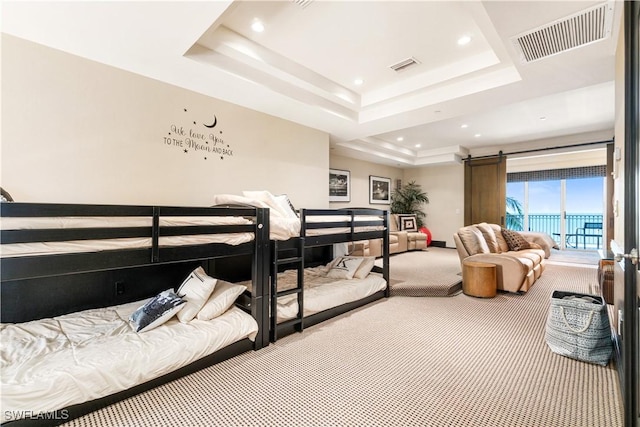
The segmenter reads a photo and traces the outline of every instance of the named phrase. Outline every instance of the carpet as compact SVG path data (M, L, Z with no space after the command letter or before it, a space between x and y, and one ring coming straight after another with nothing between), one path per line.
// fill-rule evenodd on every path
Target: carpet
M462 288L462 279L459 258L455 249L431 247L425 250L406 252L390 256L390 295L395 296L436 297L452 296L460 292ZM381 259L376 262L380 265Z
M423 298L393 297L381 300L284 338L259 351L246 353L188 376L69 422L68 426L238 426L333 426L530 427L553 426L591 427L596 426L618 427L624 425L617 372L612 363L605 367L573 360L551 352L543 340L550 296L555 289L585 291L597 278L593 269L550 265L530 291L522 295L501 293L496 298L480 299L460 294L451 298Z

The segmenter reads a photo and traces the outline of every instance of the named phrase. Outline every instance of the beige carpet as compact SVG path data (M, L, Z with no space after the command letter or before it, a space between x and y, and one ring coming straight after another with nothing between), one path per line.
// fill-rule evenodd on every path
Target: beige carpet
M596 271L591 269L550 264L540 280L525 295L501 294L491 299L479 299L460 294L450 298L422 298L390 297L287 337L257 352L250 352L68 423L75 426L454 426L528 427L561 426L587 427L600 426L614 427L623 425L617 374L612 363L605 367L572 360L552 353L543 340L550 293L557 289L583 291L595 282Z
M461 291L462 281L459 258L456 249L431 247L425 250L406 252L390 256L390 292L392 296L438 297L451 296ZM376 263L381 264L380 259Z

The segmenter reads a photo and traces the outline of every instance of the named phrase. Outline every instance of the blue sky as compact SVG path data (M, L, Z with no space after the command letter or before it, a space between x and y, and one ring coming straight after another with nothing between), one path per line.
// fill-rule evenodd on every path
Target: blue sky
M600 177L592 178L576 179L566 180L566 210L568 214L584 213L603 214L603 194L604 178ZM529 214L556 214L560 212L561 203L560 198L560 180L552 181L529 182ZM524 183L507 183L507 195L516 199L523 203L524 201Z

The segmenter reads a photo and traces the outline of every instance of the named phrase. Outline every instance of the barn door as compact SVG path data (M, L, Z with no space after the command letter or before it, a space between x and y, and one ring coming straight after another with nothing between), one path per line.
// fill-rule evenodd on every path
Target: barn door
M501 154L499 156L476 159L469 157L465 160L465 210L464 221L465 225L483 222L498 224L504 227L506 211L506 157Z

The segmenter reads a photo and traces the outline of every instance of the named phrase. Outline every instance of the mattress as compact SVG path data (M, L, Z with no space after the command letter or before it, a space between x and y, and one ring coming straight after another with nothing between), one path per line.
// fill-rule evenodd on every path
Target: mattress
M134 249L152 247L152 237L140 237L138 238L129 238L51 242L40 242L5 244L0 247L0 257L48 255L53 254L90 252L121 249ZM0 229L5 230L95 228L113 228L152 227L152 217L30 217L26 218L4 217L0 223ZM203 234L159 237L159 247L163 247L217 243L236 245L248 242L254 239L254 233L243 232L237 233ZM253 224L250 220L240 217L210 217L191 216L187 217L161 217L159 223L161 227L215 225L240 225Z
M259 328L254 318L237 307L233 307L219 317L209 321L195 320L181 324L175 317L163 325L143 333L135 333L126 319L145 301L141 301L118 306L89 310L25 323L0 325L0 364L2 421L58 410L68 406L100 398L135 386L173 371L244 338L254 339Z
M300 236L301 222L297 215L289 206L277 200L278 196L274 196L265 192L245 192L253 197L225 194L217 194L213 198L214 205L245 205L260 208L270 208L270 239L281 241ZM305 218L307 223L350 222L352 217L345 215L310 215ZM354 217L354 226L356 232L383 230L384 226L358 226L357 222L379 220L381 216L360 215ZM335 227L331 228L308 229L304 231L307 236L313 236L346 233L351 231L351 227Z
M387 283L380 273L370 273L365 279L338 279L327 277L327 268L323 266L304 269L304 317L344 304L362 299L386 288ZM277 319L278 323L295 318L298 312L297 294L293 294L278 298L277 307L278 314ZM295 288L297 284L297 270L288 270L278 274L278 290L282 291ZM243 282L242 284L250 287L250 282Z
M359 215L361 216L354 216L353 219L354 232L363 232L384 230L384 226L369 225L365 226L357 224L360 222L373 221L380 221L380 216ZM307 229L305 232L307 236L315 236L333 234L348 233L352 232L350 227L333 227L331 228ZM306 219L307 224L312 223L346 222L351 222L351 216L308 216Z

